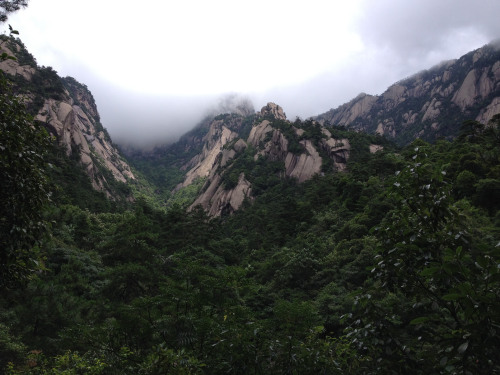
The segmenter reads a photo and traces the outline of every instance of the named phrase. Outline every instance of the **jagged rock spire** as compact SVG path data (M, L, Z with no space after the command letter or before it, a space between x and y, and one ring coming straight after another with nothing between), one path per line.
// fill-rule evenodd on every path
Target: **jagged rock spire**
M274 103L270 102L265 106L261 108L261 114L262 116L266 116L270 115L279 120L286 120L286 115L284 112L282 107Z

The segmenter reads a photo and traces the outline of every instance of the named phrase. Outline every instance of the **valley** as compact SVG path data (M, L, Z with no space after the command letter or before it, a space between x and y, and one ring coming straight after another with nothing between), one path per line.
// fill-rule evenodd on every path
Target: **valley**
M19 40L8 39L2 47L18 59L1 61L2 159L2 212L2 254L0 310L0 370L7 374L401 374L487 374L499 372L500 250L500 53L495 43L395 84L379 97L363 94L346 104L313 118L289 120L278 103L269 102L258 111L248 107L209 116L174 143L148 150L124 149L114 143L100 120L97 104L88 88L71 77L61 78L50 68L40 67ZM28 195L37 199L26 205Z

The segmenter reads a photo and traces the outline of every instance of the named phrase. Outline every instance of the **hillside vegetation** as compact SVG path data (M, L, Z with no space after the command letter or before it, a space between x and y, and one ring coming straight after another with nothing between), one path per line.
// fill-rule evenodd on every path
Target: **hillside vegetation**
M18 41L0 59L0 232L0 374L500 374L500 115L493 116L488 125L452 117L428 137L445 136L431 144L414 137L434 125L422 120L394 145L379 134L368 134L329 124L330 119L289 122L280 106L270 103L258 113L224 113L209 119L174 144L147 153L129 152L130 167L103 128L90 90L71 78L60 79L51 68L40 67ZM492 112L494 91L484 95ZM489 80L496 76L489 64L485 76ZM442 83L443 76L429 73L429 78ZM434 119L444 119L447 112L441 109ZM398 98L409 105L408 91ZM17 61L7 54L17 50ZM393 129L389 120L381 129Z
M261 177L265 188L233 215L210 219L201 208L187 212L176 204L165 210L154 209L142 199L136 201L131 211L99 212L70 204L52 204L44 214L52 224L52 237L40 245L45 258L39 271L24 285L3 290L0 302L0 364L7 373L182 374L283 374L456 373L489 374L500 371L498 330L500 311L499 237L500 219L500 122L498 116L489 128L475 122L464 123L460 137L452 142L442 140L433 145L418 141L400 150L387 148L374 154L367 152L349 160L346 172L323 173L301 184L268 169ZM368 137L338 128L330 129L353 141L371 143Z

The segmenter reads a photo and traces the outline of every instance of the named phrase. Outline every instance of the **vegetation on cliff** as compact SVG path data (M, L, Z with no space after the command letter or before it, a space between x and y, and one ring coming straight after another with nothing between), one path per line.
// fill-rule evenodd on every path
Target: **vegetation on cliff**
M80 150L52 145L45 128L28 113L39 108L26 106L21 95L33 92L34 98L58 100L68 92L109 142L88 89L70 78L62 80L48 67L39 71L39 89L24 86L0 72L0 245L0 371L9 374L407 374L500 374L500 210L500 116L495 116L488 127L473 120L463 123L458 138L429 144L419 139L400 149L379 136L354 133L341 126L320 127L315 121L286 122L281 107L273 105L258 143L237 148L230 163L217 170L226 189L232 189L243 173L251 183L254 195L235 212L210 218L200 206L186 210L203 186L203 178L172 194L203 151L203 139L210 131L207 125L196 129L172 146L134 159L138 179L119 183L101 163L100 176L115 183L113 189L122 199L110 200L104 192L98 192L82 166ZM315 175L301 183L284 173L285 162L272 152L286 150L294 157L306 154L307 145L313 145L323 162ZM241 139L249 139L257 116L222 114L214 119L230 126L231 140L220 149L230 152ZM349 155L341 172L328 152L348 144ZM257 155L275 136L282 146ZM21 54L27 66L37 67L30 54ZM329 135L346 144L323 145Z
M484 374L500 371L497 357L500 298L499 250L500 122L497 117L490 128L471 122L463 125L461 137L452 142L442 140L433 145L419 140L402 149L365 153L349 160L346 172L325 173L300 184L291 178L278 178L270 170L267 183L253 202L229 217L209 218L200 208L187 212L178 205L159 211L140 198L132 210L92 211L91 198L87 198L88 210L81 204L55 204L44 213L52 223L52 240L43 242L44 268L24 287L4 289L0 301L2 366L8 373L197 374L242 373L271 374L465 373ZM362 136L339 129L331 129L349 138Z

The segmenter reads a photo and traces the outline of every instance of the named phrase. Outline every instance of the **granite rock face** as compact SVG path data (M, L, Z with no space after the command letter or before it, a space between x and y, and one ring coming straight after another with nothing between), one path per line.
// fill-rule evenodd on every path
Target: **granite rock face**
M218 163L218 158L221 154L224 145L237 137L237 134L224 125L223 121L219 120L214 120L210 126L209 131L203 139L204 142L202 152L195 156L187 165L192 167L189 169L185 178L184 182L177 187L178 189L189 185L198 178L203 178L208 177L214 168Z
M9 75L14 76L18 75L22 77L26 80L30 81L37 70L31 65L27 64L20 64L17 60L7 59L0 62L0 70ZM5 53L9 56L14 56L21 51L21 45L7 46L7 41L0 39L0 52Z
M35 119L43 122L56 137L59 144L65 148L68 157L74 152L79 154L80 160L91 179L93 187L97 190L103 191L112 199L112 192L107 191L105 177L99 171L98 163L108 169L116 180L122 182L135 178L129 166L121 157L117 149L112 145L111 141L104 131L99 128L98 122L94 117L90 116L78 105L72 104L72 100L66 101L59 101L52 99L47 99Z
M496 114L500 112L500 46L498 42L485 46L458 59L442 63L428 70L420 72L389 87L385 92L378 96L362 94L349 102L316 117L317 122L346 126L356 130L381 134L394 139L401 144L407 144L417 137L432 141L439 137L452 138L457 135L462 123L467 120L476 120L486 124Z
M62 78L58 77L54 71L51 78L58 87L57 95L42 98L43 103L35 115L35 120L42 122L58 143L65 150L67 157L76 153L84 169L89 176L95 189L103 192L111 199L115 198L106 178L101 169L107 169L115 180L125 183L135 179L130 167L113 144L111 139L101 123L97 107L94 99L87 87L70 77ZM40 74L39 71L47 68L39 68L33 60L28 64L22 64L17 60L10 59L0 63L0 70L7 74L16 77L19 87L23 87L23 79L27 88L35 75ZM27 53L20 44L14 45L10 44L10 49L2 44L2 50L14 57L21 52ZM27 104L34 100L36 94L24 90L23 95Z
M251 117L235 115L214 119L209 125L206 135L203 137L201 151L184 166L187 171L184 181L176 187L176 191L188 186L201 178L206 179L200 193L190 208L201 206L210 216L218 216L230 214L240 209L245 200L252 202L254 191L251 177L244 174L250 171L239 169L237 161L244 157L251 158L256 164L260 159L282 166L279 178L293 178L302 183L321 173L325 158L331 159L334 171L342 172L346 169L352 146L347 139L335 139L329 131L318 123L314 123L321 131L321 138L316 140L307 138L305 130L300 128L301 124L287 122L283 109L275 103L269 103ZM372 152L382 148L378 145L370 145ZM248 128L249 118L252 122Z
M263 117L267 116L271 116L278 120L286 120L286 115L283 110L283 108L278 105L274 103L270 102L260 110L262 111L260 112Z

